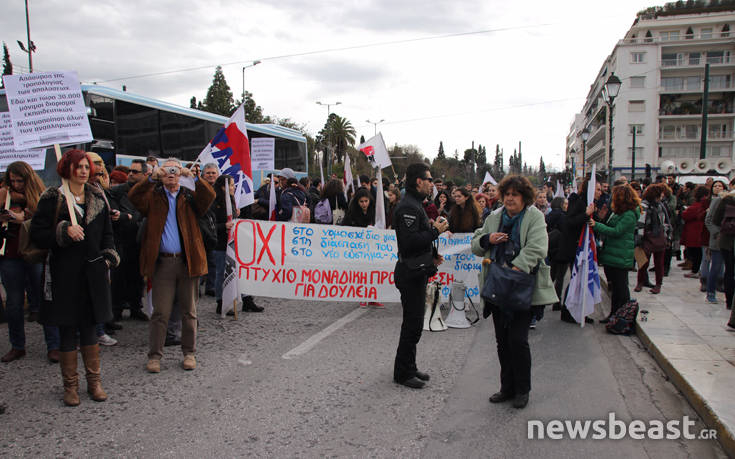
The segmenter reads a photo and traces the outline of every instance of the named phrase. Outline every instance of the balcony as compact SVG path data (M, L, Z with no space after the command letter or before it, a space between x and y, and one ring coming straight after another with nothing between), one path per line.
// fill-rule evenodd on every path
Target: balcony
M662 57L661 62L661 67L665 69L674 68L694 68L703 67L706 63L714 66L718 66L734 64L735 60L730 55L729 51L720 54L703 56L705 55L696 56L680 54L675 57Z
M688 116L692 117L701 116L702 112L702 98L686 97L682 97L675 95L662 95L660 99L659 117L665 117ZM707 113L713 116L723 115L728 116L734 113L733 108L733 94L728 93L716 99L709 101Z

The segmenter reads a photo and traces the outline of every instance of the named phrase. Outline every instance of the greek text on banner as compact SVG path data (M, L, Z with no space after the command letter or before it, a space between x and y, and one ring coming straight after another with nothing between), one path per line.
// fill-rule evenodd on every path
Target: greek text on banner
M235 227L235 246L241 291L251 295L295 299L309 299L325 301L366 301L399 302L401 297L396 287L393 272L398 255L394 230L282 222L238 220ZM462 280L467 287L468 297L478 296L478 276L482 261L470 252L471 234L465 233L439 237L439 251L445 259L434 279L442 283L442 296L447 299L452 281Z

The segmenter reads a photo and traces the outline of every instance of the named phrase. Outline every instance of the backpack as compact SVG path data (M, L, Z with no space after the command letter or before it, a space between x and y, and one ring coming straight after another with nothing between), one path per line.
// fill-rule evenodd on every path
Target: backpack
M731 236L735 236L735 205L730 204L726 202L724 214L722 220L720 224L720 233L726 235Z
M635 332L635 323L637 315L639 311L639 306L636 300L631 300L622 306L610 317L609 321L606 325L606 330L610 333L615 334L630 335Z
M327 224L333 224L333 215L329 201L326 197L317 203L314 209L314 218L316 223Z
M291 217L289 221L293 222L302 223L310 223L311 219L311 213L309 208L305 204L300 203L298 199L294 196L296 203L292 208L292 213Z

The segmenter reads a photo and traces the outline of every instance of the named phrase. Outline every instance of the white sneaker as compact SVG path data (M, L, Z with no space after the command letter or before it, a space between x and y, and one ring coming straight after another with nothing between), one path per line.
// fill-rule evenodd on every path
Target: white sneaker
M98 344L105 346L112 346L117 345L118 341L106 334L102 334L102 335L98 337Z

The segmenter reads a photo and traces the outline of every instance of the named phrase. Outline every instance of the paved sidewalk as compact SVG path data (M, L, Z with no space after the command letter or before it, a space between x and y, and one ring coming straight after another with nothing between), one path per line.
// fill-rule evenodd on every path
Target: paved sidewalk
M707 304L698 279L686 279L681 269L672 266L670 276L664 278L661 294L652 295L647 287L640 292L632 292L636 282L636 273L630 272L631 297L638 299L641 310L648 310L647 320L641 321L642 315L638 317L637 334L663 369L700 415L709 427L717 430L719 441L729 455L735 458L735 332L728 331L726 324L731 312L725 308L723 293L717 292L718 304Z

